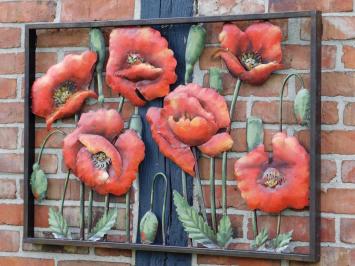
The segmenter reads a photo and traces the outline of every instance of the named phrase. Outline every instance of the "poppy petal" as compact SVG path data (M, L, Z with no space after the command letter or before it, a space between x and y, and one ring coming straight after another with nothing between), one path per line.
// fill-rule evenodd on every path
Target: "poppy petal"
M252 45L252 50L257 53L261 55L264 63L273 62L280 63L282 59L282 52L281 47L282 33L280 27L279 27L268 22L263 22L261 23L255 23L251 25L247 28L245 32Z
M193 176L195 174L194 170L195 160L191 150L189 146L183 143L177 139L170 129L167 120L167 118L163 116L163 109L154 107L148 109L146 117L150 125L153 138L158 145L161 153L170 159L175 163L187 173Z
M229 134L225 132L214 135L209 141L199 146L198 147L202 153L203 153L209 156L213 157L223 152L227 151L231 149L233 145L233 140Z
M143 161L145 154L145 147L143 142L138 136L136 132L132 130L128 130L121 134L117 140L115 146L122 157L123 161L122 168L122 175L116 175L110 167L109 172L110 176L109 180L104 184L98 186L94 189L100 194L105 194L110 193L117 196L121 196L127 192L136 178L138 171L139 164Z
M82 114L78 122L77 127L72 133L66 136L63 142L63 155L66 166L73 171L74 175L76 171L76 158L77 154L82 146L78 138L80 134L84 134L86 133L100 135L104 137L110 141L120 133L124 126L123 120L120 115L117 111L112 109L108 110L104 109L100 109L96 111L91 111Z
M57 120L61 118L68 117L74 114L78 111L79 111L82 105L87 98L93 98L97 99L97 95L94 91L88 90L83 90L77 92L68 98L68 100L63 105L59 107L52 113L48 116L47 115L46 121L47 129L50 130L53 123Z
M197 116L192 119L181 117L177 122L171 115L168 119L168 123L170 128L177 137L182 142L191 146L197 146L207 141L216 133L216 129L215 125L208 122L205 118Z
M76 162L76 176L83 182L88 186L92 188L96 187L96 186L104 183L107 182L108 178L109 178L109 174L105 169L101 169L94 167L92 160L92 154L88 151L86 147L82 147L79 151L77 155Z
M114 146L107 140L103 137L98 135L88 134L80 134L78 138L79 138L79 140L87 149L92 155L102 152L106 154L105 155L111 159L111 166L114 170L116 175L121 175L122 160L120 155Z
M166 39L162 37L159 31L149 27L126 27L114 29L110 35L110 42L109 46L110 54L106 70L106 80L112 89L120 93L127 98L134 104L140 106L146 103L137 95L136 90L148 101L163 96L169 93L169 85L175 82L177 78L175 71L177 62L168 46ZM132 66L127 62L128 56L132 54L138 54L147 64L151 65L155 69L147 69L144 65L136 67L141 70L135 69L127 70ZM129 80L115 73L124 73ZM133 76L135 72L140 78ZM159 74L158 69L163 70ZM146 77L146 80L139 80Z
M191 97L195 97L199 101L201 106L208 112L213 114L215 122L218 128L224 128L228 127L230 123L230 119L227 104L224 98L214 90L209 88L202 88L196 84L191 83L186 85L181 85L179 86L167 96L165 97L164 104L165 108L165 102L169 102L170 100L175 98L177 94L184 93Z
M222 58L228 69L231 74L235 76L239 76L245 72L246 72L245 68L243 67L238 58L228 51L218 51L215 56L218 56Z
M159 77L159 75L164 71L160 68L157 68L149 64L145 63L140 63L142 64L137 64L133 65L126 69L120 70L116 72L116 75L124 78L134 82L142 80L153 80Z
M222 31L219 35L219 40L221 44L221 47L226 49L230 51L232 53L236 55L240 55L242 53L246 52L250 44L247 35L242 31L235 25L230 23L226 23L223 27Z
M240 79L252 85L260 85L264 83L267 80L271 73L275 71L283 68L283 65L275 62L271 62L266 64L261 64L249 71L246 71L240 75Z
M76 84L77 91L87 87L92 77L93 67L97 59L96 53L91 51L87 51L79 55L71 54L64 57L63 61L55 65L51 66L45 75L35 80L31 90L32 98L32 112L36 115L45 118L51 114L55 107L53 96L54 91L59 86L66 81L70 81Z

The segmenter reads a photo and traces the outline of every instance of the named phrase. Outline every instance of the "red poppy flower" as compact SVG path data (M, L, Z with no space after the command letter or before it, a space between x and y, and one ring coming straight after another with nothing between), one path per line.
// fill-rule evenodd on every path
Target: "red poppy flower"
M248 27L245 32L241 31L236 25L229 23L224 25L222 31L219 36L219 40L223 49L216 54L222 58L230 72L235 76L248 83L255 85L260 85L265 82L271 73L276 70L283 68L281 63L282 57L281 45L282 35L281 31L279 27L267 22L255 23Z
M150 124L153 138L157 143L161 152L173 161L187 173L194 176L194 170L195 160L190 147L197 146L204 153L210 156L214 156L231 148L234 142L231 137L227 132L218 133L219 130L228 127L230 123L230 119L226 103L223 97L218 94L215 90L208 88L202 88L196 84L180 85L164 99L164 108L150 107L147 113L147 120Z
M172 50L168 49L168 42L161 35L159 31L149 27L126 27L113 30L110 35L109 50L110 54L106 69L106 81L113 90L118 92L128 99L135 105L140 106L144 105L146 101L149 101L159 97L163 97L169 93L169 85L174 83L177 78L175 71L177 63Z
M241 194L251 209L259 209L266 212L279 212L286 208L302 209L308 205L309 181L309 155L303 147L299 143L296 137L288 137L285 133L279 132L272 138L273 157L270 162L268 152L265 152L263 143L245 156L236 161L235 166L235 174Z
M144 158L144 154L145 148L144 144L135 131L127 129L124 133L120 134L124 126L122 118L117 111L111 110L99 109L99 111L83 113L78 123L78 127L64 139L63 152L64 160L67 167L82 181L88 186L94 188L96 192L102 195L110 193L119 196L124 194L128 191L136 177L139 164Z
M36 115L46 119L47 128L50 129L52 124L58 119L70 116L76 113L81 107L84 102L88 98L97 98L96 92L87 89L92 77L93 67L97 59L97 56L95 52L87 51L79 55L72 54L65 56L63 61L50 67L46 74L35 81L32 87L32 112Z

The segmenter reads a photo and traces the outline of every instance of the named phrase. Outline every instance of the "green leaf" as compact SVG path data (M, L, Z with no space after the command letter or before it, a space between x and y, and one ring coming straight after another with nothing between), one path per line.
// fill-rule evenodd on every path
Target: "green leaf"
M218 245L222 248L226 248L232 239L232 234L233 234L231 222L228 216L224 214L220 221L218 226L217 239Z
M268 231L265 227L264 229L262 229L260 233L256 236L255 241L254 239L250 247L257 249L263 247L266 243L268 239L269 236Z
M116 221L117 217L117 210L115 209L111 210L110 210L107 215L105 214L102 216L96 224L91 233L89 234L88 239L88 240L92 241L96 241L102 238L114 225Z
M246 127L247 139L248 151L252 150L259 145L263 143L264 135L263 127L263 123L261 119L257 117L253 116L249 116L247 120L247 129Z
M292 239L293 230L290 231L286 233L280 234L278 236L271 240L271 244L274 249L278 252L280 252L286 249L291 241Z
M55 238L60 239L66 239L70 238L68 225L65 219L61 214L62 213L58 212L53 208L50 208L49 211L49 217L48 221L49 223L49 228L52 232Z
M310 94L308 90L304 88L300 89L302 90L299 90L295 98L294 103L294 113L298 123L303 126L309 126L310 122L310 110L311 106L310 99Z
M30 183L31 185L31 189L35 199L37 199L39 203L40 202L46 197L47 187L48 189L48 183L47 178L44 172L40 167L38 163L33 164L33 171L31 175Z
M195 208L189 206L188 202L176 191L173 192L174 201L180 222L182 223L186 232L191 239L209 248L216 248L218 247L215 233L213 231L204 220L198 213Z

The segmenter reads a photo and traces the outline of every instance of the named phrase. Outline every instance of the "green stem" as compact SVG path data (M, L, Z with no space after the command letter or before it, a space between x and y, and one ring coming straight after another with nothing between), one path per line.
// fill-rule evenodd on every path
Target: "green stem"
M167 187L168 183L167 182L167 178L165 174L161 172L157 172L153 178L153 181L151 189L150 208L151 213L153 210L153 205L154 193L155 183L158 176L162 176L163 180L164 178L165 186L164 195L162 211L162 231L163 245L167 244L166 243L165 228L165 221L166 205L167 191Z
M70 168L67 173L66 179L65 180L64 187L62 195L61 202L60 212L63 217L63 213L64 205L65 197L68 185L70 175L71 171Z
M124 97L122 96L120 96L119 101L119 103L117 111L118 111L120 114L123 108L124 102Z
M230 107L229 113L231 121L233 120L233 115L237 99L239 94L240 88L242 83L240 79L238 79L236 83L233 95L232 101ZM230 132L230 127L229 130Z
M85 216L84 212L85 206L84 202L85 198L85 186L83 182L80 182L80 240L84 240L85 223L84 218Z
M93 202L93 192L94 192L92 188L91 188L89 192L89 199L88 216L88 233L90 233L92 228L92 222L93 216L92 218Z
M110 200L110 194L108 193L105 197L105 214L107 215L109 210Z
M101 105L103 105L105 100L103 93L103 88L102 75L102 71L97 71L97 80L98 92L99 96L98 101Z
M254 240L258 234L258 230L257 219L257 210L253 210L253 215L252 222L253 228Z
M277 228L276 235L279 235L280 234L281 220L281 211L278 215L277 224Z
M181 168L181 173L182 189L183 196L187 201L187 185L186 174Z
M130 190L126 193L125 198L126 205L125 216L125 226L126 238L129 243L130 241Z
M41 164L40 163L44 149L46 144L52 135L57 134L55 133L60 133L64 135L66 135L66 133L58 129L57 129L53 131L48 134L42 143L39 155L37 160L37 164Z
M215 161L214 157L211 157L210 160L210 195L211 209L211 213L212 227L215 233L217 231L216 220L216 208L215 189Z
M279 131L282 132L282 125L283 127L282 121L283 103L283 99L284 91L286 86L285 86L290 78L294 76L300 80L302 85L302 87L306 87L305 86L303 79L300 75L296 73L292 73L287 76L283 82L281 89L280 95L279 116Z
M192 147L192 149L195 159L195 177L197 180L198 198L199 200L200 210L205 221L207 221L207 216L204 199L204 195L202 187L201 179L199 170L197 152L196 147Z

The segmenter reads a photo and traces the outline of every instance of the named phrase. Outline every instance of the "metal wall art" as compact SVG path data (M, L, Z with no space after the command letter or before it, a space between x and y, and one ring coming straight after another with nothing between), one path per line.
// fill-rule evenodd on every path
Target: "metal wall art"
M311 261L319 259L319 182L320 64L321 14L315 11L302 12L277 13L229 16L95 22L27 24L26 29L25 163L25 208L24 242L40 244L86 246L155 251ZM282 30L273 20L310 19L310 85L305 85L304 77L296 71L288 73L280 84L278 108L275 115L278 119L278 132L274 132L267 146L263 118L251 115L237 125L245 131L232 132L241 85L262 86L276 71L284 69L282 42ZM60 62L50 67L44 75L36 76L35 65L37 34L39 30L69 29L88 28L88 46L85 52L65 55ZM56 134L64 136L60 152L65 174L60 202L50 207L48 213L48 227L37 233L35 227L35 206L45 200L50 186L41 159L49 139ZM140 210L144 214L139 220L136 212L139 205L139 180L147 177L140 169L140 163L151 162L145 151L156 144L161 154L176 164L181 170L181 189L170 189L170 174L157 171L150 188L150 209ZM293 228L281 230L283 213L301 211L307 218L307 246L293 245ZM209 79L201 85L195 77L196 64L206 48L207 34L212 34L217 43L215 51L209 55L211 59L221 62L226 68L211 67L207 72ZM166 225L167 195L171 200L171 205L188 239L185 246L176 246L166 243L170 228ZM186 25L190 27L186 42L185 63L177 60L168 38L164 37L173 25ZM69 182L74 179L80 182L79 201L80 214L77 226L69 225L65 211ZM244 241L239 241L230 215L238 213L228 202L232 200L228 187L234 186L234 192L241 194L238 200L247 206L242 212L248 218L247 225L240 224ZM246 140L247 150L237 155L234 161L234 183L227 186L227 169L228 153L242 137ZM293 103L294 124L285 122L284 101L285 88L294 77L300 89L286 99ZM115 230L120 212L115 208L117 196L121 198L125 211L123 234L111 238L110 232ZM47 132L37 156L35 146L36 117L45 119L45 125L39 119L37 124ZM222 75L236 79L236 84L228 103L224 97L228 79L222 79ZM202 181L199 160L201 156L209 160L209 179ZM310 133L309 147L305 147L293 130L294 126ZM149 108L143 117L137 109L156 99L162 99L162 105ZM125 122L122 112L125 102L134 106L133 115ZM192 203L187 186L187 179L194 179L196 200ZM63 118L72 119L76 126L66 131L59 127ZM214 23L221 25L219 33L206 33L206 27ZM263 222L268 215L277 219L276 228L272 228ZM107 101L104 90L120 95L117 101ZM185 66L184 82L178 79L177 70ZM158 191L154 188L159 180L164 183L164 191ZM105 198L105 203L96 205L97 194ZM154 142L148 143L141 137L149 133ZM104 209L101 215L94 218L96 208ZM163 203L154 198L157 193L164 196ZM248 21L248 26L240 27L240 21ZM147 124L150 132L142 130L142 124ZM246 237L248 224L253 234ZM221 160L221 167L216 167L216 159ZM221 187L221 193L216 192L216 183ZM216 182L216 175L221 175L221 180Z

